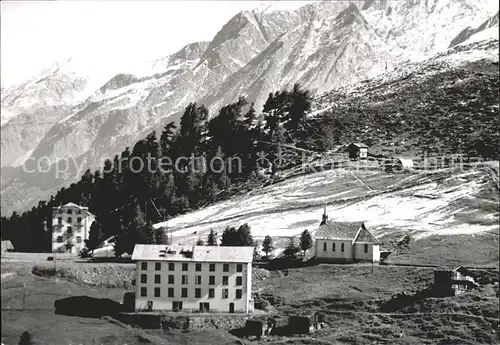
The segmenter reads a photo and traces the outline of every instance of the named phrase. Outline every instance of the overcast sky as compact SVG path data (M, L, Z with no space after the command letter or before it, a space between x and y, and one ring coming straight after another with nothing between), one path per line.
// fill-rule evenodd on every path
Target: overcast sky
M231 17L240 11L256 8L265 8L272 2L254 1L71 1L1 1L1 76L2 86L7 86L35 75L55 61L71 57L87 61L98 61L101 66L128 66L136 61L145 61L166 56L178 50L187 43L204 40L209 41ZM295 9L309 2L303 1L273 1L271 9Z

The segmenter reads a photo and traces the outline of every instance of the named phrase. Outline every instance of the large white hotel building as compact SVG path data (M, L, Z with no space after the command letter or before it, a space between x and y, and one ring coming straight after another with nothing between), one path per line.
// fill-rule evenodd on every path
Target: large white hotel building
M90 228L95 219L94 215L88 211L88 207L83 207L70 202L62 206L56 207L53 208L52 221L52 252L56 252L79 253L85 246L85 240L89 239Z
M136 244L131 259L136 261L136 287L135 310L206 312L249 313L253 311L253 301L251 297L253 247L205 246L193 246L189 247L165 245L156 245Z

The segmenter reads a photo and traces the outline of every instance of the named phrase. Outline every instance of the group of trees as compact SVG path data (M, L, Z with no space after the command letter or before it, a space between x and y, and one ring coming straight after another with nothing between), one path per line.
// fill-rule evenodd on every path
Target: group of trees
M305 112L310 108L311 96L296 84L291 91L282 91L270 94L262 112L258 113L252 104L241 96L235 103L222 107L217 116L210 118L206 107L193 102L187 106L178 125L172 122L165 125L158 138L155 130L136 143L131 150L128 146L121 153L105 161L102 169L94 172L87 170L79 181L61 189L47 201L40 201L38 205L20 215L14 211L10 217L1 217L2 238L11 240L16 250L34 252L51 251L52 208L72 201L88 208L96 217L86 244L89 249L96 248L105 237L116 236L116 254L130 253L136 243L165 243L167 239L162 228L154 232L152 224L212 203L237 192L239 186L255 176L260 168L267 168L257 161L261 152L270 158L277 151L276 146L288 140L298 140L303 137ZM239 229L227 228L222 236L222 243L252 243L248 228L242 225ZM215 243L209 237L207 244ZM279 168L273 167L273 173Z
M299 247L295 243L295 238L291 237L289 245L285 249L283 253L283 257L287 258L292 259L296 257L298 253L302 251L302 256L304 257L307 251L312 248L313 244L313 240L310 232L306 229L301 233L300 238ZM273 252L275 248L273 240L271 236L267 235L264 239L262 245L262 250L266 256L267 261L269 254Z
M237 228L228 226L223 232L221 237L220 246L252 246L257 247L257 242L253 239L250 226L246 223ZM313 241L311 233L306 229L301 233L298 247L295 243L295 238L291 237L288 245L283 252L283 257L294 260L301 251L303 258L308 250L311 249L313 245ZM272 236L266 235L262 243L262 250L265 254L265 259L269 260L269 254L273 252L275 248L274 242ZM217 246L218 244L217 234L212 228L207 237L206 246ZM196 244L199 245L205 245L205 243L200 237Z
M237 228L233 227L228 227L223 231L220 243L221 246L254 246L255 244L251 232L251 227L246 223ZM217 237L218 233L215 233L213 229L211 229L207 237L206 246L219 246ZM196 245L205 245L205 242L200 238L196 241Z

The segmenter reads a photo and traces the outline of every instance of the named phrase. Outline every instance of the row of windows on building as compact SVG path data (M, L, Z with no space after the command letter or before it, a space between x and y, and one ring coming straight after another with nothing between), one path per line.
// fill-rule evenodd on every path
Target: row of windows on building
M58 243L62 243L63 241L63 236L57 236L56 241ZM76 239L76 243L82 243L82 238L81 236L77 236Z
M336 244L334 241L332 244L332 251L336 252ZM364 252L367 253L368 253L368 244L364 244ZM327 251L327 244L325 241L323 244L323 251ZM340 250L342 252L344 252L344 243L341 243Z
M153 297L157 297L162 298L162 291L161 287L154 287L153 293ZM221 299L228 299L230 294L229 293L229 288L225 288L221 290ZM175 288L167 288L167 298L175 298ZM202 298L202 288L194 288L194 298ZM148 287L141 287L140 292L141 297L148 297ZM181 288L181 298L189 298L188 288ZM242 289L235 289L234 299L242 299ZM215 298L215 288L208 288L208 298Z
M239 286L243 285L243 280L242 276L237 276L235 280L235 286ZM202 275L195 275L195 285L202 285ZM221 284L225 286L229 285L229 276L222 276ZM167 280L167 284L175 284L175 275L168 275ZM216 281L215 276L211 275L212 276L208 276L208 285L216 285L215 279ZM140 284L147 284L147 274L141 274L140 279ZM154 277L154 284L161 284L161 275L157 273ZM181 284L186 285L188 284L188 275L181 275Z
M69 225L66 229L66 232L71 235L73 232L73 228L70 226ZM62 227L58 227L57 229L56 227L56 232L62 232ZM81 232L81 228L79 227L77 227L76 230L76 232Z
M155 262L154 265L155 271L161 271L162 267L162 262ZM216 272L216 264L212 262L209 266L209 272ZM195 271L200 272L202 271L202 263L195 263ZM189 263L182 263L181 270L184 271L189 271ZM141 270L146 271L148 268L148 262L141 262ZM171 262L168 265L168 271L175 271L175 263ZM223 264L222 272L229 272L230 264ZM243 272L243 264L236 264L236 272Z
M77 217L76 223L79 224L83 223L82 222L82 218L81 217ZM57 220L58 220L58 224L61 225L63 220L63 218L62 217L58 217ZM67 223L72 223L73 220L72 217L68 217L67 219Z
M73 214L73 210L71 209L67 209L66 212L68 214ZM77 209L75 213L77 214L81 214L82 213L80 209ZM59 209L58 213L60 214L64 213L64 210L63 209Z

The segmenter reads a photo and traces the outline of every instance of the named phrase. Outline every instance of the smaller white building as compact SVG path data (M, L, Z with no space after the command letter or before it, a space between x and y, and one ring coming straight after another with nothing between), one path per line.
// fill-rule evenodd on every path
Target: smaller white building
M102 242L98 247L91 251L91 254L93 258L115 257L115 249L114 249L116 238L115 240L115 236L111 236L103 241Z
M1 249L2 253L14 250L14 248L10 240L2 240L2 247Z
M253 311L253 302L251 298L253 247L207 246L192 246L188 247L168 245L158 245L136 244L132 256L132 260L136 261L136 286L135 311L168 311L209 312L238 313L249 313Z
M376 262L380 261L380 243L376 238L365 226L363 222L329 222L325 213L323 217L323 221L316 232L315 236L314 255L316 259L334 262L355 262L359 261Z
M91 225L95 219L94 215L88 211L88 207L83 207L70 202L62 206L56 207L53 208L52 221L52 252L79 253L85 246L85 240L88 239Z
M398 157L393 159L389 160L385 163L385 171L388 172L400 172L406 170L410 170L414 169L414 163L413 159L407 158Z

